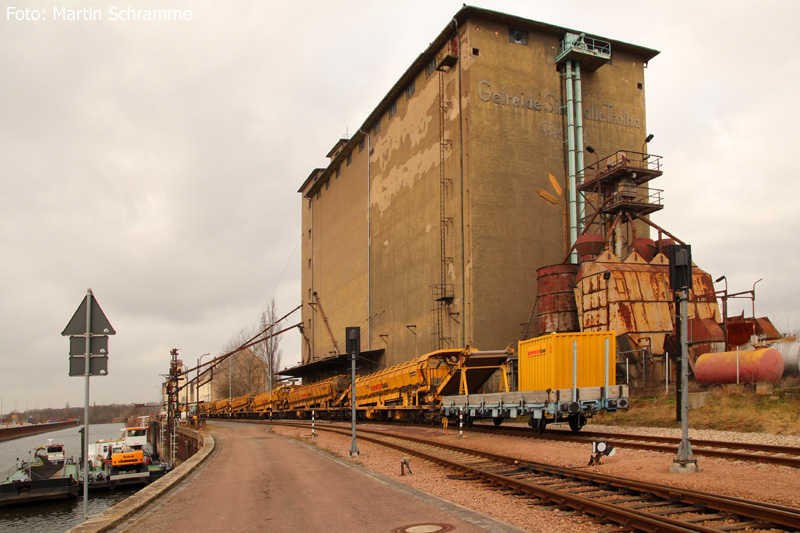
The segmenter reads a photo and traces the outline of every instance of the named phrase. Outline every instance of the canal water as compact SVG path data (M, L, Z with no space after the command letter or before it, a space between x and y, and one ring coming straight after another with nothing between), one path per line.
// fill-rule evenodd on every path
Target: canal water
M0 507L0 532L33 532L62 533L83 522L83 501L82 492L78 499L59 502L44 502ZM80 453L80 425L68 428L0 442L0 472L3 482L7 472L15 466L17 460L27 460L35 448L46 443L48 438L65 445L66 457L73 456L77 463ZM94 491L89 493L88 514L92 516L99 514L135 492L135 488L125 488L113 491ZM93 441L103 439L116 439L121 435L124 424L120 423L89 425L89 439Z

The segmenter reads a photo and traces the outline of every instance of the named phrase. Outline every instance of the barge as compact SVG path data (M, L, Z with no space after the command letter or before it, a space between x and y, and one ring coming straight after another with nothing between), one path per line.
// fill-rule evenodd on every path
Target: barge
M147 428L143 426L123 428L120 438L115 440L100 440L93 443L89 449L89 490L107 489L112 490L123 487L147 485L163 476L169 470L168 465L160 462L154 448L147 440Z
M18 462L5 476L5 481L0 482L0 506L46 501L77 498L79 493L78 468L71 460L66 458L63 444L55 444L51 439L46 444L37 448L29 461Z

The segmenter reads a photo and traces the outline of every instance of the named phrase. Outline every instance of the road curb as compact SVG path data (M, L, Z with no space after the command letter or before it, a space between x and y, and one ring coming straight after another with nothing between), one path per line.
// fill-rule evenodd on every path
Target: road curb
M111 530L136 513L153 502L181 482L198 467L207 460L216 445L213 436L206 434L204 438L204 445L200 451L165 476L98 515L91 517L81 524L69 530L68 533L99 533Z

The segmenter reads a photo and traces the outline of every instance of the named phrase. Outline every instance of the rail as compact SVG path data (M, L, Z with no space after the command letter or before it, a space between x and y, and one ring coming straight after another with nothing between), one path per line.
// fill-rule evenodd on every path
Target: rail
M775 526L795 530L800 528L800 509L763 502L755 501L593 473L582 470L539 463L409 436L362 429L360 439L396 449L446 467L462 471L464 480L479 480L494 488L504 488L517 495L526 495L570 507L604 522L614 522L626 528L649 532L688 531L716 532L748 528L769 529ZM347 428L317 427L321 430L348 435ZM474 461L475 456L481 458L480 462ZM299 424L279 424L295 426Z
M535 433L526 427L507 426L501 429L487 425L476 425L468 429L474 432L568 442L589 442L600 439L605 440L614 447L635 449L667 453L675 453L682 438L672 437L585 431L578 435L564 431L554 431L542 434ZM694 455L732 460L771 464L796 468L800 468L800 448L795 447L720 441L691 438Z

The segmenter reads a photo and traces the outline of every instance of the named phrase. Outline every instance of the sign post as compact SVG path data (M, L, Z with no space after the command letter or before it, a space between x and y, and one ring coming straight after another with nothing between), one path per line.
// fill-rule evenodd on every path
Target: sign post
M351 406L352 428L352 437L351 448L349 454L351 456L359 456L360 454L357 446L356 435L356 418L357 414L356 405L356 362L360 349L360 327L346 327L346 348L350 356L351 364Z
M676 296L676 322L679 327L680 349L680 374L676 381L680 386L682 436L677 455L669 470L674 473L681 473L696 472L700 470L692 451L691 445L688 435L688 369L689 365L688 354L688 306L689 292L693 287L692 272L691 245L673 245L668 248L670 288Z
M84 521L88 518L87 508L89 475L88 467L89 425L89 379L91 375L107 376L107 354L108 336L116 333L103 312L89 288L86 296L61 334L65 336L70 336L69 365L69 376L85 376L85 400L82 454L83 458L83 509Z

